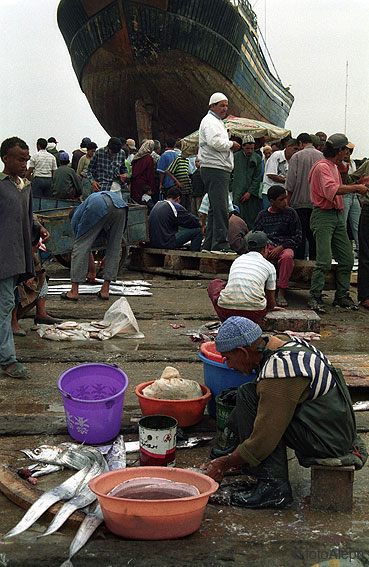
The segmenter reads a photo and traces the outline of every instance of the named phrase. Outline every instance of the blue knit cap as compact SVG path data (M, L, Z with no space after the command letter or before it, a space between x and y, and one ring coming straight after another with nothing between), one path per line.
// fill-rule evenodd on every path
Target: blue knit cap
M262 335L262 331L259 325L246 318L238 316L232 316L225 321L221 326L215 340L216 350L221 353L230 351L239 347L249 346Z

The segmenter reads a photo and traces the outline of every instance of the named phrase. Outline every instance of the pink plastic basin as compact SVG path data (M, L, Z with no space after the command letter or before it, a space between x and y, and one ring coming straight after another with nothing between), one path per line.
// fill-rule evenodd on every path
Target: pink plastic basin
M165 415L176 418L178 422L178 426L185 427L193 425L201 421L207 403L211 397L211 393L208 387L200 384L203 394L201 397L192 399L182 400L169 400L147 397L142 394L142 390L153 383L153 380L140 384L135 388L135 392L138 397L143 416L156 415Z
M89 482L90 489L96 494L103 513L106 525L111 532L117 535L128 539L147 540L160 540L181 538L194 532L200 527L206 505L211 494L215 493L219 485L211 478L203 474L183 469L162 467L136 467L132 468L116 470L101 474ZM106 495L118 484L129 479L142 477L157 477L190 484L196 486L200 493L199 495L181 498L162 500L146 500L118 498Z

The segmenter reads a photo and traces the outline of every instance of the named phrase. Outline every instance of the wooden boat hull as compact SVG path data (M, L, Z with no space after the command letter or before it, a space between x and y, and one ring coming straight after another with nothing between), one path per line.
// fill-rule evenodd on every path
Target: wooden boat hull
M95 115L111 135L136 136L138 120L140 133L162 138L169 135L184 135L196 129L208 106L209 93L221 90L229 97L231 114L267 121L280 126L284 125L294 98L270 72L259 47L255 35L245 19L228 0L84 0L61 0L58 11L58 22L69 50L77 77Z

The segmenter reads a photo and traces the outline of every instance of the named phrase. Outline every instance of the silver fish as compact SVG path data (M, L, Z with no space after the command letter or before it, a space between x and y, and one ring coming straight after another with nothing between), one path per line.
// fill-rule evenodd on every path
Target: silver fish
M78 491L92 465L91 459L86 454L84 460L85 466L71 477L58 486L44 493L29 509L17 525L4 536L4 538L12 537L25 531L37 521L44 512L57 502L61 500L68 500L74 496ZM63 460L67 467L76 462L73 454L65 454ZM70 449L64 453L73 453Z
M32 474L30 475L34 478L42 476L56 472L60 470L63 470L64 467L61 465L56 465L45 463L34 463L28 467Z
M98 503L94 511L86 515L71 544L69 551L69 558L59 567L73 567L71 559L87 542L94 532L103 521L103 514L100 506ZM109 470L116 470L120 468L126 468L126 451L123 436L119 436L108 451L106 458ZM106 449L106 446L101 449Z
M108 470L107 464L102 455L97 451L89 447L88 451L94 454L96 460L86 475L78 493L76 495L63 505L56 515L46 531L39 537L43 537L52 534L60 528L73 512L81 508L83 508L93 503L96 499L96 495L92 492L88 486L89 480L102 473Z
M108 452L105 458L108 466L108 470L115 470L119 469L126 468L126 449L124 440L121 434L114 442Z
M25 449L20 451L31 459L40 463L58 464L62 464L60 460L67 449L78 449L82 446L74 443L67 442L61 444L57 446L47 445L42 445L34 449Z
M190 437L186 440L178 440L176 447L178 449L185 449L193 448L204 445L213 439L213 437L208 437ZM126 450L127 454L139 452L140 448L139 441L132 441L130 442L126 442Z

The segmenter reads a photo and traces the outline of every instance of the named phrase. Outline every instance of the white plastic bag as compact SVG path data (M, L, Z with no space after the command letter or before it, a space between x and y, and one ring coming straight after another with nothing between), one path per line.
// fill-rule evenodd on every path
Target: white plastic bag
M203 394L200 386L196 381L184 379L181 377L177 369L168 366L164 370L161 377L155 381L150 385L143 389L142 394L146 396L159 399L176 400L194 399L202 396Z

